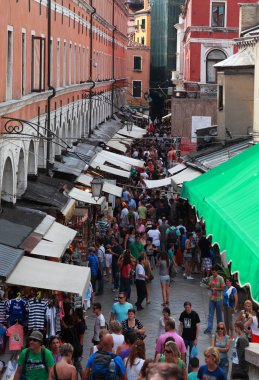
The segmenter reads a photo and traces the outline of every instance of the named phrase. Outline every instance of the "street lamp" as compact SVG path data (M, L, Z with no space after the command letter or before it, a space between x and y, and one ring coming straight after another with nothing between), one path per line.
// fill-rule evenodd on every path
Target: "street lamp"
M97 202L101 197L101 196L103 185L103 178L95 176L92 181L91 184L92 194L93 198L97 198Z

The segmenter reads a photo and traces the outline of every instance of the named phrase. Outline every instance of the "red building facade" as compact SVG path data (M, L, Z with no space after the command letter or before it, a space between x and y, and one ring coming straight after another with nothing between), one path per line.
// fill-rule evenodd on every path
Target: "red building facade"
M97 126L111 116L115 110L125 104L126 54L127 42L127 10L122 0L40 0L7 0L0 2L1 21L0 26L0 75L1 79L0 92L0 133L3 137L0 142L0 198L13 203L26 189L28 175L36 175L39 168L45 168L48 163L53 163L56 156L61 154L60 138L70 144L81 138L89 137ZM14 139L5 133L4 126L8 117L22 119L37 124L35 130L25 123L24 132L27 136ZM48 147L45 137L49 132L51 143ZM49 95L53 96L48 104Z

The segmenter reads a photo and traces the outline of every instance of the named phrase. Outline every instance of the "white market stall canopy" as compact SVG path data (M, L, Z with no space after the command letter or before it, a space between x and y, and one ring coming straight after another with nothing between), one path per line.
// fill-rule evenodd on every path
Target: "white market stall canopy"
M106 201L105 197L102 197L97 200L97 201L92 197L92 193L87 192L76 188L75 187L69 192L69 196L74 199L78 201L83 202L89 204L96 205L100 205L100 206Z
M101 153L103 155L108 158L108 157L119 162L123 162L128 164L132 166L136 166L141 168L144 167L145 162L140 160L129 157L124 155L120 155L115 153L103 150Z
M108 147L123 153L126 153L127 149L127 147L123 144L118 141L114 140L110 139L106 145L107 147L108 145Z
M95 155L95 156L91 162L91 166L94 162L95 165L105 165L105 163L107 163L122 169L123 170L130 171L131 169L131 165L119 159L116 158L122 156L115 154L115 158L105 153L108 151L103 150Z
M168 177L163 179L157 180L144 180L145 183L148 189L152 189L162 187L168 186L172 184L172 177Z
M26 286L44 289L54 290L73 293L79 293L80 295L84 295L90 281L90 269L86 267L65 264L34 258L24 256L16 266L15 268L9 276L6 281L7 284L21 286Z
M65 251L69 245L71 241L58 243L56 242L52 242L42 239L33 249L30 253L30 254L47 257L58 258L58 259L62 257Z
M187 168L185 164L178 164L178 165L171 167L173 168L168 169L168 172L172 175L173 175L180 172L181 171Z
M103 187L103 191L107 193L115 196L120 197L122 196L122 190L124 190L120 187L105 181L104 179ZM76 180L77 183L80 183L86 186L91 187L91 183L93 179L93 177L89 175L83 174L81 174Z
M126 178L130 178L130 172L128 171L117 169L113 167L106 165L99 164L101 165L99 165L94 162L91 162L90 166L94 169L98 169L106 173L122 177Z
M170 118L171 118L172 114L170 113L168 114L163 117L162 116L162 121L166 120Z
M126 136L133 138L141 138L146 134L146 130L138 127L134 125L133 124L132 131L130 132L127 131L127 127L125 127L119 130L117 133L118 134Z
M75 237L77 233L77 231L61 224L56 222L54 222L44 236L44 240L48 240L52 242L59 243L64 243L64 242L68 243L72 241Z
M127 137L124 136L117 133L113 136L112 140L115 141L119 142L121 144L131 145L134 141L134 139Z
M196 178L201 175L202 175L202 173L196 170L189 167L186 168L186 169L170 177L174 185L179 186L177 187L182 187L183 182L186 181L190 181Z

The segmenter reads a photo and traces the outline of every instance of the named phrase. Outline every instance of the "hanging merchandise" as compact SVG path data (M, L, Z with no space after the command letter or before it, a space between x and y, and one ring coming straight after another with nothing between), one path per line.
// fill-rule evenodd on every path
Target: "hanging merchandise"
M8 328L6 335L9 336L9 350L12 351L16 351L21 350L21 349L23 346L24 335L23 326L19 324L16 324Z
M28 303L28 314L29 312L28 321L28 329L31 330L35 329L39 330L43 330L45 325L45 318L48 304L48 300L41 299L41 292L38 292L37 297L35 298L30 299Z
M18 365L17 361L14 358L13 360L9 360L7 367L3 375L2 380L13 380L17 369Z
M13 325L18 322L20 324L24 326L26 320L27 308L27 301L21 298L21 293L18 293L16 298L15 299L11 299L8 304L9 322L10 325Z
M8 300L4 299L0 299L0 324L7 324L7 316L8 304Z
M52 306L47 307L46 315L47 323L47 338L52 336L56 335L56 308L54 305L50 305Z
M6 333L6 327L4 325L0 324L0 353L4 353L3 352L5 348L5 344L4 337Z

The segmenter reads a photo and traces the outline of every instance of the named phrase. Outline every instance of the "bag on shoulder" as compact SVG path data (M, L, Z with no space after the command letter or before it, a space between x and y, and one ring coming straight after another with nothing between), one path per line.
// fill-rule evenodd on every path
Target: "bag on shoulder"
M5 371L2 378L4 380L13 380L18 366L18 364L16 360L9 360Z
M91 379L92 380L114 380L115 376L110 373L110 366L111 360L115 358L117 356L101 350L95 353L94 359L92 364Z

